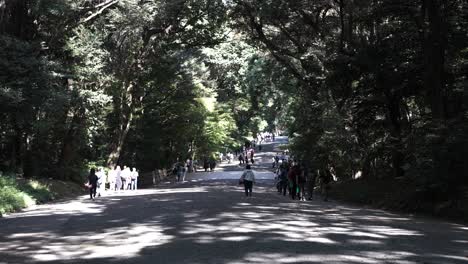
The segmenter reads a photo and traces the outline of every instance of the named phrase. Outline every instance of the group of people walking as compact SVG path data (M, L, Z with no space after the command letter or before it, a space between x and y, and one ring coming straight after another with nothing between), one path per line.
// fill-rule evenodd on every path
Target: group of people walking
M249 148L239 154L238 158L239 162L239 165L246 164L248 165L250 160L251 165L255 163L254 158L255 152L254 148Z
M106 189L106 184L109 184L109 190L115 191L122 190L137 190L138 184L138 180L139 174L136 168L131 169L130 167L124 166L123 169L119 166L114 166L116 167L111 168L106 172L104 168L100 168L97 172L93 167L88 176L88 181L86 185L89 189L90 199L94 199L96 196L100 197Z
M312 200L315 187L318 181L322 191L324 201L328 201L328 196L330 188L330 183L334 180L329 168L326 168L314 171L310 170L306 165L290 160L283 160L276 170L276 186L279 194L286 196L287 191L291 199L307 200L305 199Z

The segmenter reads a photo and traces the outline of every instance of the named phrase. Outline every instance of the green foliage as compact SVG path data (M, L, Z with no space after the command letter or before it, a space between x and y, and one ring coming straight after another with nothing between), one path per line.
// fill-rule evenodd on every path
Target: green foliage
M268 1L238 0L140 1L134 0L116 1L101 10L101 1L78 0L79 1L8 1L0 9L0 62L0 119L0 169L22 173L27 177L42 176L79 181L87 162L97 162L101 165L127 164L145 170L169 166L178 159L199 158L234 148L263 131L287 132L292 142L290 146L295 155L317 168L332 166L339 179L349 179L359 172L365 179L384 178L406 178L434 195L459 197L467 184L466 166L461 157L466 156L467 112L466 72L468 68L466 1L325 1ZM202 104L209 97L210 104Z
M10 176L0 176L0 215L18 210L38 203L42 203L50 200L54 197L46 186L35 180L24 180L18 181L14 178Z
M315 167L322 168L331 163L339 179L351 178L359 171L364 178L408 178L437 199L457 199L464 194L460 186L466 186L466 168L457 157L463 157L466 151L466 88L466 76L459 70L466 69L466 30L467 16L461 15L468 5L462 1L434 1L424 5L421 1L307 1L246 1L236 1L232 14L236 26L242 29L254 45L270 54L289 72L289 79L294 78L298 84L291 89L283 89L292 103L287 104L287 117L282 119L288 129L292 142L291 147L295 154ZM264 78L261 74L251 79L256 83L262 83ZM262 108L261 103L253 102L254 106Z

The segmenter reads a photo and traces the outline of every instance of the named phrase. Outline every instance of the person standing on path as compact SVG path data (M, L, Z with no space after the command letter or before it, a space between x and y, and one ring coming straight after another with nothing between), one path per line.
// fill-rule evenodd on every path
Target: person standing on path
M248 196L252 196L253 185L255 182L255 177L254 173L251 169L251 165L247 165L245 170L240 178L240 183L241 181L244 185L245 191L245 195Z
M90 199L94 200L93 199L96 197L96 191L98 182L98 178L95 173L95 169L93 168L92 168L88 176L88 183L90 187L89 189L90 193Z

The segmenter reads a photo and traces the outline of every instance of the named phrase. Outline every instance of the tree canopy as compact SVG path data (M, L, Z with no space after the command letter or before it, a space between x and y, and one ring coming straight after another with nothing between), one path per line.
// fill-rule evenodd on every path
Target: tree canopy
M112 166L121 163L132 164L146 170L168 166L177 159L208 157L217 152L239 147L245 139L263 131L280 132L290 135L292 151L311 166L319 168L332 165L339 179L364 178L409 178L438 193L458 195L463 192L454 189L468 185L466 158L468 149L467 75L468 69L468 4L461 0L391 0L387 1L363 0L161 0L151 1L129 0L68 0L64 1L0 0L0 169L20 172L27 176L45 176L71 180L89 162Z

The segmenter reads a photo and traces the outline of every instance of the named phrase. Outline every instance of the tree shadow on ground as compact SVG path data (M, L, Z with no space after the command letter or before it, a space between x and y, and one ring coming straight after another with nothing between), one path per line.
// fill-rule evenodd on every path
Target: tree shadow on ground
M354 263L466 263L468 259L468 228L458 225L413 219L376 210L356 208L318 201L308 202L291 201L272 192L271 182L265 181L255 188L255 197L247 198L242 196L241 189L234 180L189 183L142 191L137 195L125 193L103 198L94 202L81 200L28 211L0 220L0 263L164 263Z

